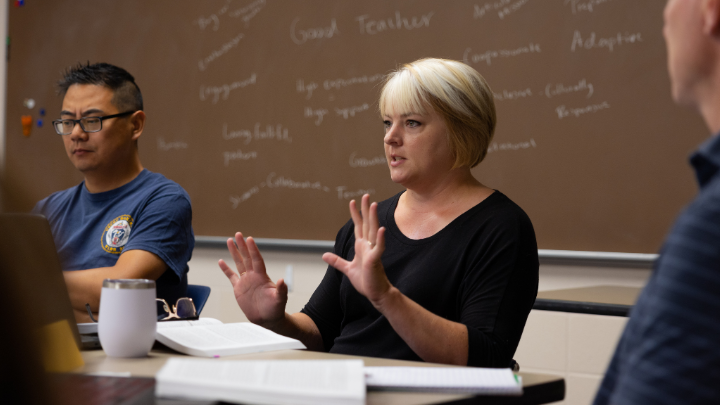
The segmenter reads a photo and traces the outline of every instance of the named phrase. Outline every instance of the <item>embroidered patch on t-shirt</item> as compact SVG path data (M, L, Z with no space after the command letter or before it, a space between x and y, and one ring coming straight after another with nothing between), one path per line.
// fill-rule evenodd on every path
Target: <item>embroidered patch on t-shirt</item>
M128 242L133 222L133 218L129 215L121 215L109 223L106 227L101 237L101 243L104 250L113 254L120 254L127 243Z

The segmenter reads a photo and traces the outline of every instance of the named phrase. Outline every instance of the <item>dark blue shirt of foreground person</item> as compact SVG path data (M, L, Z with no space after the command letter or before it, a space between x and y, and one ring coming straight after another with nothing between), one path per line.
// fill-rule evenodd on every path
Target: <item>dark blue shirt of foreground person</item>
M691 159L701 189L699 194L678 218L665 242L650 279L633 310L594 403L595 405L652 404L720 404L720 172L720 133L701 146Z

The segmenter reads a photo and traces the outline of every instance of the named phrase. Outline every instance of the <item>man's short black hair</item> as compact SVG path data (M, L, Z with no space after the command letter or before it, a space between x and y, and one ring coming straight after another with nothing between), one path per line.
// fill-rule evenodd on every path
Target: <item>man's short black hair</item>
M63 78L58 82L59 94L63 97L70 86L77 84L89 84L101 86L108 88L113 91L113 95L112 102L121 112L139 110L143 110L143 103L141 91L135 82L134 77L125 70L119 67L105 63L100 63L90 64L88 61L86 65L79 63L75 66L69 67L65 73Z

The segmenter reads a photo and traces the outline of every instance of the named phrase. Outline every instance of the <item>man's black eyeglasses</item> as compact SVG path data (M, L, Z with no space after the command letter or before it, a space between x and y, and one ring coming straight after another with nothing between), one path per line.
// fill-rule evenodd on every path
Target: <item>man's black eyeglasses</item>
M134 113L138 110L105 116L97 117L85 117L76 120L70 119L63 119L55 120L52 122L56 132L60 135L66 135L71 134L76 124L79 124L84 132L89 133L98 132L102 130L102 120L129 115Z

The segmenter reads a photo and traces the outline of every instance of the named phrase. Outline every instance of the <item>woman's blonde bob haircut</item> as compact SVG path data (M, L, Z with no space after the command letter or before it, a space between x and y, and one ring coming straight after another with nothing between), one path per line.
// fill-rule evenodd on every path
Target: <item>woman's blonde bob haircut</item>
M379 107L382 117L395 113L406 114L410 113L427 114L427 107L431 108L443 118L448 128L448 141L455 161L453 168L466 167L475 167L484 159L493 136L496 123L496 114L493 93L485 80L476 70L465 64L457 61L432 58L426 58L405 65L388 75L380 96Z

